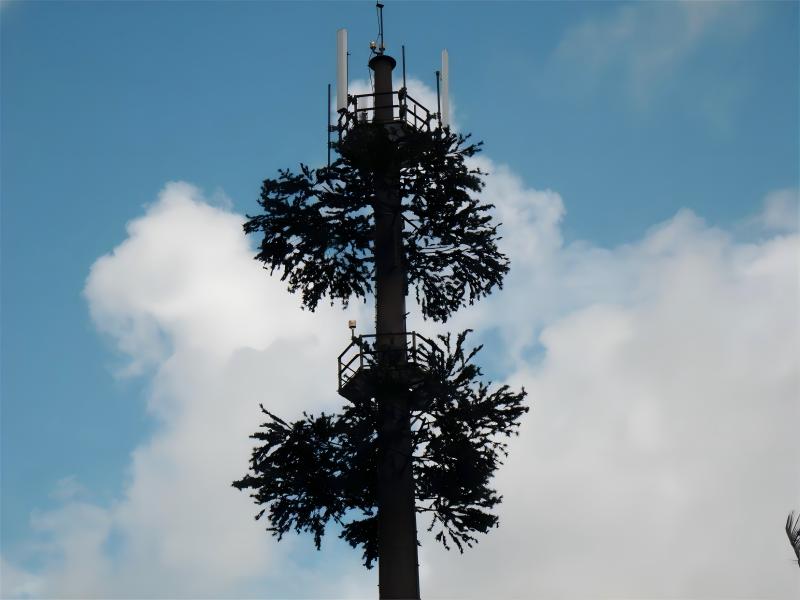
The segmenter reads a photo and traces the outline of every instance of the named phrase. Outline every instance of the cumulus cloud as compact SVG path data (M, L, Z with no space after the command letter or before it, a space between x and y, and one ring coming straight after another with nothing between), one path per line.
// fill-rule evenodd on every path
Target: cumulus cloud
M778 235L756 244L736 242L728 233L707 225L688 209L652 229L637 243L607 250L580 244L564 245L550 227L539 233L531 224L551 222L562 209L557 195L528 190L528 196L539 195L541 217L510 232L511 244L542 243L547 270L524 258L514 264L516 280L476 311L478 327L497 327L513 365L507 381L528 388L533 407L497 481L504 496L500 529L463 557L448 555L426 544L424 559L435 566L427 571L426 589L431 597L473 597L477 588L498 597L728 597L792 598L800 586L780 525L781 517L800 502L796 425L800 418L798 257L800 249L797 235ZM539 343L542 352L533 360L518 350ZM513 206L515 197L532 206L522 193L502 198ZM480 574L498 574L482 585ZM559 297L566 307L557 314Z
M252 258L254 252L242 232L243 217L228 211L187 183L170 183L143 216L129 223L127 240L94 263L84 291L97 329L109 336L128 360L122 374L144 374L153 379L147 408L158 425L156 433L133 451L125 493L111 506L93 505L73 498L80 487L73 478L59 482L56 493L68 500L60 510L36 514L31 522L46 561L38 585L46 597L208 597L262 595L271 588L278 597L288 589L278 576L265 583L271 572L297 570L274 556L275 542L253 518L255 508L250 499L229 484L245 473L252 444L248 437L262 421L259 402L292 419L304 409L331 409L337 406L335 357L348 339L347 320L365 315L364 305L356 305L346 313L323 306L315 315L302 311L277 277L271 279ZM3 597L28 588L3 580Z
M41 592L42 588L42 583L41 578L32 573L20 568L15 565L10 563L4 558L0 556L0 592L3 597L16 598L32 598L43 597Z
M799 416L798 235L779 231L758 242L742 242L686 209L646 232L637 242L613 248L564 242L559 228L566 212L558 192L531 189L515 173L483 156L474 163L491 173L484 193L495 205L513 267L504 290L459 314L449 328L474 327L488 344L480 359L512 385L526 385L533 406L496 482L502 495L501 526L464 555L442 552L423 533L422 582L425 597L794 597L800 583L781 529L787 512L800 504L795 431ZM310 314L252 259L253 250L241 232L242 216L208 202L191 184L173 183L129 226L127 239L93 265L85 291L94 322L129 359L123 370L153 379L147 407L158 426L133 452L125 489L113 504L100 506L68 493L61 509L34 514L32 521L43 566L27 571L3 561L3 597L374 597L376 573L361 569L358 553L328 538L318 554L309 539L291 536L279 545L252 518L255 506L229 484L244 472L252 443L247 437L261 421L258 402L287 417L337 407L335 358L347 339L346 319L371 323L370 306L327 307ZM413 318L413 326L431 333L441 330ZM77 490L76 482L65 480L61 490Z

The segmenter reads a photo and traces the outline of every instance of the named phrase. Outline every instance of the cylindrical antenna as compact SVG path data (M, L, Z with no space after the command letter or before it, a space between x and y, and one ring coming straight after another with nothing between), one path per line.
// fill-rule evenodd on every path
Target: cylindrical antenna
M402 52L402 70L403 82L403 86L404 90L407 86L406 85L406 69L405 50L405 46L403 45L401 46Z
M337 101L337 111L347 110L348 96L347 49L347 30L342 28L337 31L337 79L336 83Z
M442 127L449 127L450 122L449 91L449 70L448 53L446 49L442 51L442 70L441 109L440 107L441 123Z

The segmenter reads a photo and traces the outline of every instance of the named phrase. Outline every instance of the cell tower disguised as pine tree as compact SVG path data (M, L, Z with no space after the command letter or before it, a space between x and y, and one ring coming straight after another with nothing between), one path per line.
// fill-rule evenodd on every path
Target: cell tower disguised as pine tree
M263 234L257 259L288 282L289 291L301 293L302 305L313 311L322 298L344 301L375 293L375 334L356 335L351 321L351 342L339 357L338 393L348 400L339 414L312 415L290 424L262 408L268 419L252 437L260 442L252 454L249 473L233 486L248 490L270 520L270 529L279 539L290 530L312 533L318 549L327 524L338 523L341 537L362 550L365 566L379 565L379 598L419 598L416 513L424 514L424 524L446 548L470 546L499 521L490 510L502 500L489 484L527 407L522 404L526 392L481 383L481 370L471 362L480 348L464 349L467 331L433 341L406 329L405 296L413 288L424 318L444 322L458 309L479 299L501 285L509 263L497 246L497 228L488 211L493 207L478 200L483 174L464 162L480 149L448 126L447 53L437 80L442 92L435 112L413 99L407 92L403 59L403 87L395 91L391 80L396 61L385 52L381 8L378 2L380 29L368 64L374 75L373 93L350 96L347 89L347 32L338 31L337 124L328 128L338 138L329 144L339 158L316 171L302 164L298 173L280 171L277 178L264 180L259 203L264 212L246 221L245 232Z

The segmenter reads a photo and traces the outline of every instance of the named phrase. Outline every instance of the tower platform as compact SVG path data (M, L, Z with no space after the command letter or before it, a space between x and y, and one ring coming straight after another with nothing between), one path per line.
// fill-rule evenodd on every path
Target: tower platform
M353 402L363 402L373 400L378 386L389 385L409 393L410 410L423 410L431 400L437 388L436 379L433 375L432 369L441 355L439 348L427 338L415 332L396 334L384 334L380 336L389 339L392 344L380 344L376 334L354 336L350 344L338 357L338 366L339 394Z
M337 132L340 145L350 133L365 125L380 125L399 137L408 131L433 131L439 122L439 114L430 111L422 104L410 96L405 87L398 90L389 92L348 95L347 108L340 110L337 124L330 127L332 133Z

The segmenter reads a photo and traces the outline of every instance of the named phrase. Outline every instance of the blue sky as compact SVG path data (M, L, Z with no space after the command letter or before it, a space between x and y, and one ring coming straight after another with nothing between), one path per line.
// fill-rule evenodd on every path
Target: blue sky
M96 261L137 234L125 228L133 219L145 224L182 207L211 207L225 232L226 216L255 212L260 180L301 161L319 165L325 158L325 86L335 80L335 29L349 28L352 79L365 79L369 40L376 36L375 12L372 3L185 2L181 3L11 2L0 5L2 36L2 495L2 560L44 590L85 589L56 576L62 544L43 552L34 540L59 536L41 522L77 500L102 512L124 503L137 484L136 453L177 425L157 407L166 374L181 357L178 330L153 316L161 353L152 359L126 328L151 306L127 313ZM622 316L601 311L625 307L624 322L672 297L668 289L642 287L650 272L669 280L673 270L643 257L682 255L669 244L731 259L719 281L736 281L753 271L737 267L739 258L796 239L798 171L798 4L793 2L712 3L392 2L386 8L386 43L391 54L405 43L409 74L433 87L441 48L449 49L454 110L460 127L485 141L486 161L497 181L498 210L507 228L510 255L522 266L501 300L525 313L522 338L493 314L495 303L465 314L481 326L494 374L547 390L546 366L562 338L594 314L606 324ZM730 312L733 346L763 343L779 355L798 346L796 254L774 277L789 290L778 300L770 283L741 289L741 298L762 297L765 304ZM365 589L356 554L334 544L327 556L308 551L308 539L285 544L292 568L302 571L333 557ZM766 327L760 320L749 329L740 319L764 309L783 319L785 341L747 336ZM286 317L308 334L347 317L334 311L314 323L308 315ZM257 595L280 589L268 578L248 586L222 581L219 590ZM131 544L122 526L102 542L109 555ZM771 383L782 390L797 380L797 358ZM797 401L784 398L766 429L797 410ZM124 577L109 576L97 594L124 593ZM677 324L692 321L693 302L686 297L679 304ZM696 302L711 314L726 312L711 302L718 292L710 291ZM124 268L147 278L146 260L135 256ZM198 190L174 189L158 199L168 182L187 181ZM257 342L232 342L266 352L271 334ZM326 592L322 582L310 592L282 589L283 596ZM165 569L163 589L181 595ZM131 297L151 284L144 280L127 291ZM645 581L631 593L657 593ZM700 383L717 383L711 365ZM783 598L791 582L771 591ZM800 508L800 492L794 487L794 508ZM643 423L656 419L643 407ZM275 305L292 306L288 295ZM723 343L711 335L708 348Z

